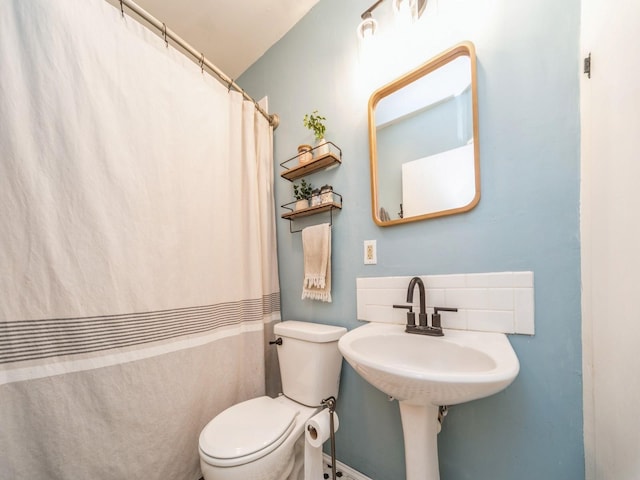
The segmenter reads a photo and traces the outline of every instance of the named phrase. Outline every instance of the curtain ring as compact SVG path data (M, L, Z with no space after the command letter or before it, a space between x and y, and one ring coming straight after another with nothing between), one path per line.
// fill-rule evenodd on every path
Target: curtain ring
M123 0L120 0L120 4L121 12L122 17L124 18L124 11Z
M200 62L199 61L201 68L201 72L204 73L204 59L205 61L204 53L201 53Z
M168 45L167 32L167 28L165 23L163 22L162 34L165 42L165 45L168 49L169 43Z
M230 79L230 82L228 84L228 93L230 93L230 91L233 85L234 81L233 79Z

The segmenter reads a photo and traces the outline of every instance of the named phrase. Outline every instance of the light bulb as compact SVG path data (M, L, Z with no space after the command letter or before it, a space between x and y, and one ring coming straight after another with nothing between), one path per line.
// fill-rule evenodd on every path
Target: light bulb
M426 6L427 0L393 0L392 3L393 10L399 22L404 23L408 21L414 22L418 20L422 14Z
M359 25L357 29L359 37L364 40L364 39L369 38L373 36L377 27L377 22L372 16L371 12L366 12L363 17L362 21Z

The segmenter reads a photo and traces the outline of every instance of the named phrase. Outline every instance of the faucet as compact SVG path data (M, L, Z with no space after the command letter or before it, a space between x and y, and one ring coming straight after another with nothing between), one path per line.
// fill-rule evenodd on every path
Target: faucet
M432 325L428 325L426 309L426 296L424 284L421 278L417 277L413 277L410 281L407 293L407 300L408 305L393 305L394 308L400 308L407 309L407 322L405 330L407 333L411 333L435 336L444 336L441 324L439 311L444 311L457 312L457 308L435 307L432 317ZM413 297L416 285L418 286L420 298L420 309L418 315L418 326L415 322L415 314L413 311Z
M413 277L410 281L408 288L406 302L412 305L413 301L413 297L416 285L418 285L420 298L419 323L420 327L427 327L426 301L426 297L424 284L420 277Z

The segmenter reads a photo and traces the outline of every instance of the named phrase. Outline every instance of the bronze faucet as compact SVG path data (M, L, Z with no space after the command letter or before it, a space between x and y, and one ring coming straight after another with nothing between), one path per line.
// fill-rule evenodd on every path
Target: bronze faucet
M452 311L457 312L457 308L435 307L432 317L432 324L428 325L426 309L426 296L424 284L421 278L416 276L411 279L408 288L406 301L410 305L393 305L394 308L401 308L408 309L407 316L406 332L434 336L443 336L444 334L441 325L439 311ZM417 284L420 297L420 309L418 315L418 326L415 322L415 314L412 309L414 291Z

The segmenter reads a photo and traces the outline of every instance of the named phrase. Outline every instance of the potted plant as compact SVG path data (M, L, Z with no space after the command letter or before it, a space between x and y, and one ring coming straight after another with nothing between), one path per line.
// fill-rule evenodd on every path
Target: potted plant
M309 207L309 200L312 194L312 187L311 183L307 183L303 178L299 184L293 184L294 198L297 200L295 204L295 211Z
M310 114L305 114L303 121L303 125L314 133L317 142L315 151L318 156L329 153L329 148L324 137L326 129L325 123L326 119L324 116L319 115L317 110L315 110Z

